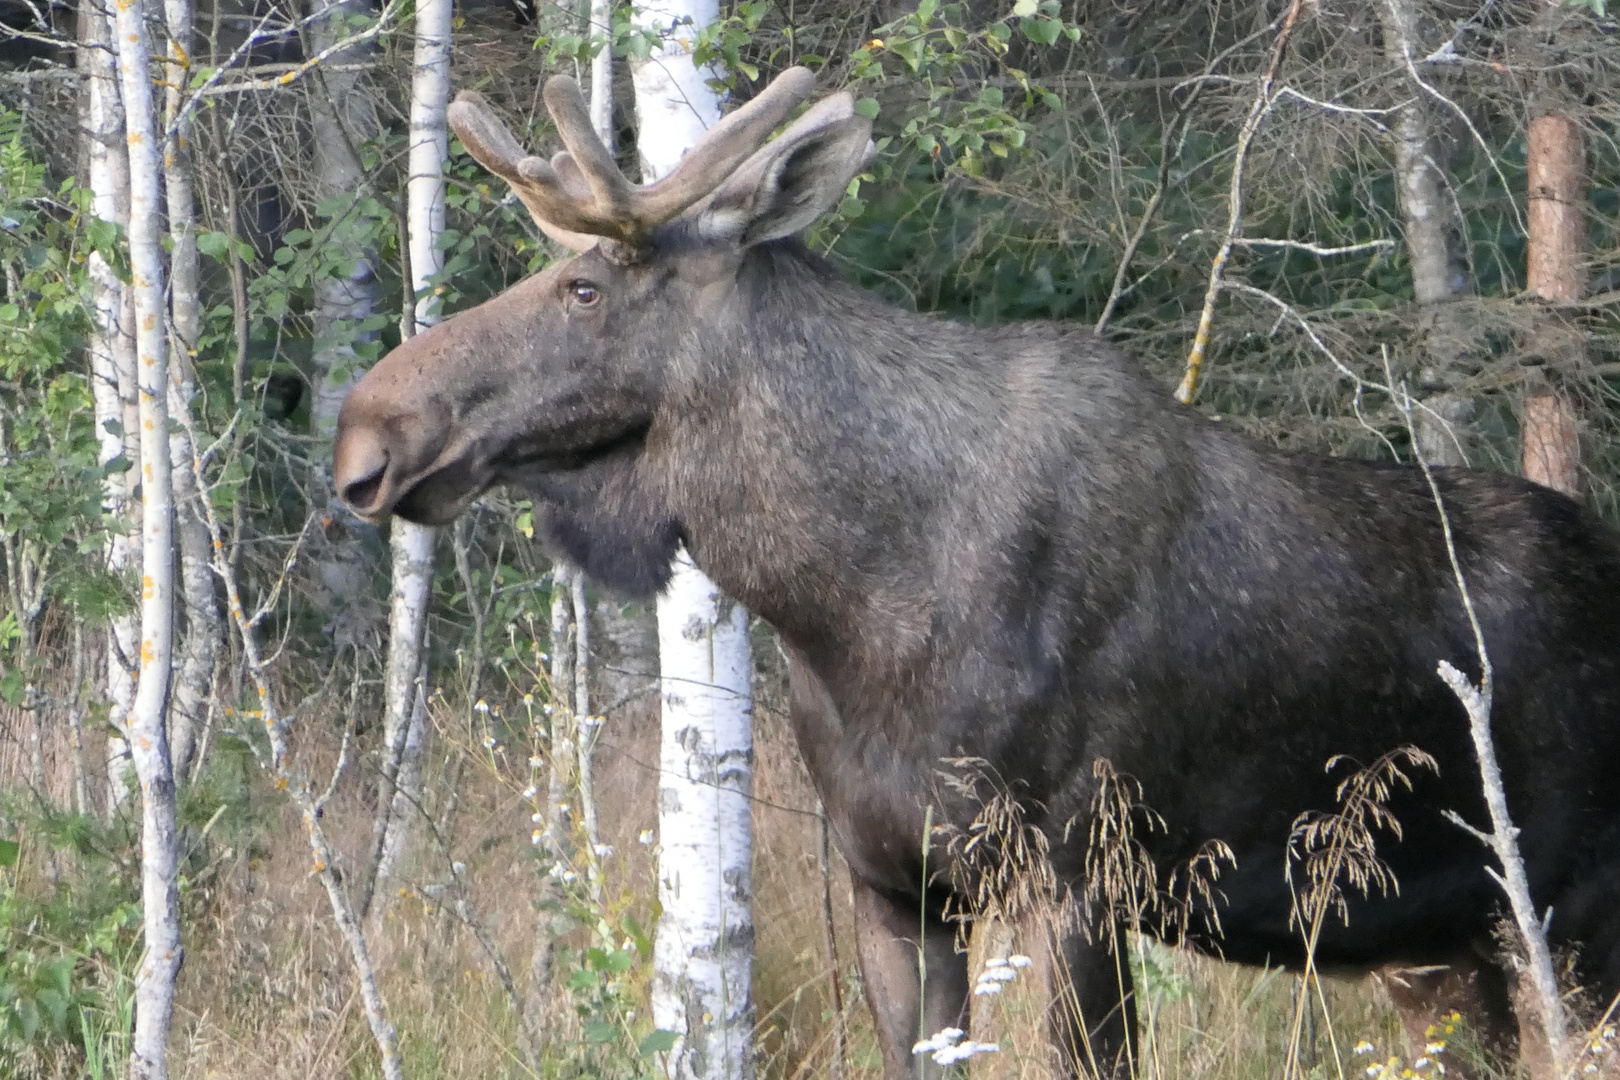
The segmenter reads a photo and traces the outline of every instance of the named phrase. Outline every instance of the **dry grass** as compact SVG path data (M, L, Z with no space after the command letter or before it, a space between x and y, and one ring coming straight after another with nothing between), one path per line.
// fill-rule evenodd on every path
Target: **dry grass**
M187 961L182 974L174 1045L176 1077L293 1080L376 1075L374 1053L355 994L353 973L318 883L307 876L307 844L297 817L259 780L253 796L270 819L250 842L227 854L188 898ZM531 807L510 779L473 763L463 768L446 852L420 831L404 879L407 895L391 894L386 915L372 923L375 959L410 1077L527 1077L512 1005L490 957L455 910L449 863L464 863L466 917L480 921L523 994L540 922L534 907L541 885L529 840ZM756 985L763 1078L785 1080L832 1075L837 1043L824 927L815 799L780 708L781 686L762 685L756 725ZM1121 941L1141 1008L1139 1080L1242 1080L1275 1077L1287 1053L1301 980L1297 975L1229 966L1131 934ZM988 961L1022 953L1036 958L1001 994L974 1000L972 1037L1001 1047L970 1062L970 1075L997 1080L1041 1080L1054 1074L1044 1032L1052 978L1040 947L1061 907L1058 883L1048 875L1008 872L1040 863L1040 841L1024 826L1015 802L986 791L986 815L960 841L980 863L980 914L999 905L1000 919L981 919L971 935L969 959L976 977ZM657 705L646 699L611 716L600 745L597 771L604 839L616 849L607 866L608 907L652 925L652 856L637 835L654 824ZM1348 1053L1362 1039L1411 1060L1401 1026L1379 989L1368 981L1324 973L1321 992L1349 1073L1365 1066ZM876 1080L880 1063L858 983L846 870L834 853L831 888L847 1041L846 1080ZM371 812L356 773L347 776L325 818L333 842L356 861L369 840ZM475 747L466 711L440 703L429 755L429 809L442 813L447 761L459 744ZM1142 896L1185 891L1172 877L1146 879L1140 863L1113 866L1120 880L1138 884L1135 926L1175 938ZM1300 1075L1331 1078L1339 1073L1318 1009L1300 1033ZM581 1026L566 995L554 994L541 1027L563 1049L579 1043ZM1150 820L1126 778L1113 778L1114 822ZM307 729L297 753L319 775L336 753ZM567 1055L542 1056L542 1074L562 1077ZM590 928L574 927L565 940L582 945Z

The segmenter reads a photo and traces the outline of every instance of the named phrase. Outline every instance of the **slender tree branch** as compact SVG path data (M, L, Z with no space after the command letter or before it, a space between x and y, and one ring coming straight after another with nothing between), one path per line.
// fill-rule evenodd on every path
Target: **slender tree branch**
M1209 281L1192 347L1186 362L1183 378L1175 393L1178 402L1190 403L1197 391L1213 323L1214 307L1220 292L1225 269L1236 241L1243 227L1243 181L1247 156L1254 137L1275 102L1273 88L1288 42L1303 7L1304 0L1293 0L1277 33L1268 67L1248 116L1238 134L1229 190L1229 219L1225 238L1212 262Z

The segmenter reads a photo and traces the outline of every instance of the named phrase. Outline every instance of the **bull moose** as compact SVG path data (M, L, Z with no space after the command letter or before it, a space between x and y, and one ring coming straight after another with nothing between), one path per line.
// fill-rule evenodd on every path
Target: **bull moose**
M1435 673L1440 659L1480 674L1432 491L1415 467L1293 455L1251 442L1176 402L1115 348L1082 327L1042 321L985 329L897 309L849 284L793 237L837 203L870 156L870 127L846 93L826 97L770 138L814 86L809 72L795 68L714 127L665 179L632 185L591 131L577 85L554 77L543 93L567 150L548 161L526 154L476 93L458 97L450 121L471 155L510 184L542 229L576 254L402 344L360 381L343 407L334 457L337 490L360 515L446 524L493 484L514 484L534 498L536 527L554 551L609 587L640 596L660 590L680 544L715 582L776 629L789 660L793 727L853 876L860 960L889 1080L912 1074L911 1041L962 1016L970 978L944 915L952 885L923 877L924 817L965 827L976 807L939 789L940 759L972 757L1008 785L1049 840L1055 873L1072 884L1085 874L1085 828L1099 758L1135 778L1165 826L1142 840L1165 867L1219 838L1237 857L1221 881L1222 954L1246 964L1303 962L1283 867L1294 816L1334 807L1333 754L1370 761L1398 745L1421 746L1439 763L1393 803L1405 836L1379 848L1401 886L1324 928L1318 960L1339 966L1446 965L1489 1023L1508 1017L1508 981L1491 940L1502 906L1480 846L1441 815L1487 822L1463 709ZM1578 950L1577 975L1606 998L1620 985L1620 542L1595 516L1565 496L1511 476L1459 469L1434 472L1496 674L1494 733L1533 888L1556 946ZM1061 948L1100 1060L1119 1049L1134 1018L1101 945L1077 932ZM918 948L927 960L926 1000L919 1000Z

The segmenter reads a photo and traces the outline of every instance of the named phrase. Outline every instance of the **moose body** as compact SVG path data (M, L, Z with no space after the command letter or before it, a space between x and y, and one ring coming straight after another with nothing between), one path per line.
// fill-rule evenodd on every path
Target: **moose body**
M416 337L369 372L344 407L335 459L339 489L361 513L447 522L491 484L514 483L536 499L536 527L556 551L606 585L641 595L661 588L678 544L723 588L774 627L789 654L793 728L853 877L862 965L890 1080L909 1074L921 1005L929 1033L961 1017L970 982L947 921L948 875L924 882L924 818L965 829L979 806L939 782L943 760L970 758L1005 784L1048 838L1058 879L1080 886L1097 758L1135 779L1165 827L1138 836L1165 870L1219 839L1236 855L1219 880L1221 936L1193 938L1237 962L1298 964L1304 959L1283 866L1292 823L1302 811L1335 809L1334 755L1366 761L1413 744L1439 761L1390 804L1405 833L1379 844L1400 891L1352 903L1350 922L1325 925L1318 960L1335 965L1472 965L1486 1014L1506 1014L1506 982L1485 956L1501 905L1484 849L1442 814L1487 823L1465 714L1435 672L1442 659L1478 676L1475 645L1429 482L1417 468L1288 455L1253 443L1179 405L1114 348L1084 329L1044 322L985 330L897 310L851 286L789 236L833 203L863 159L865 121L826 104L710 185L695 208L594 245L526 183L542 173L464 109L457 130L479 158L513 182L535 213L583 253ZM1500 474L1434 471L1496 676L1493 730L1536 901L1551 908L1554 942L1578 947L1582 979L1606 998L1620 982L1620 541L1564 495ZM1112 959L1078 933L1064 945L1077 1001L1104 1058L1121 1045L1131 1009L1120 1007ZM928 1002L918 1002L918 910L927 909ZM585 191L556 160L557 190ZM589 151L558 115L576 160ZM571 107L548 87L554 114Z

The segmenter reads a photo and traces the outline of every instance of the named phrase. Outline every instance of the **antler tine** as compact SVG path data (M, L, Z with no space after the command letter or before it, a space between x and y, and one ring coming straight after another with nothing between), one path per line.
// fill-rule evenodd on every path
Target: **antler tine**
M448 108L448 122L473 157L486 168L512 183L516 183L519 177L519 164L526 156L524 150L506 127L494 114L481 94L475 91L463 90Z
M793 67L782 72L755 98L711 127L667 176L635 193L636 215L647 227L671 219L713 191L740 165L768 140L773 129L814 90L814 75L805 67Z
M560 177L543 159L525 155L520 145L477 92L463 90L449 108L448 121L471 155L491 172L506 180L542 229L559 242L580 251L589 246L602 231L602 222L591 210L589 197L578 194L579 186L571 160Z
M632 219L633 187L622 173L590 122L588 108L577 83L570 77L558 75L547 80L543 93L544 101L557 127L559 135L588 183L595 198L597 212L608 222L623 223Z
M549 162L527 154L478 93L464 90L450 107L449 122L471 154L489 170L507 181L541 227L559 241L580 251L598 236L633 242L652 227L671 220L709 194L769 139L772 130L814 89L814 78L807 68L795 67L784 72L750 102L713 125L666 178L639 188L627 180L592 127L577 82L562 75L547 80L543 97L567 149Z

